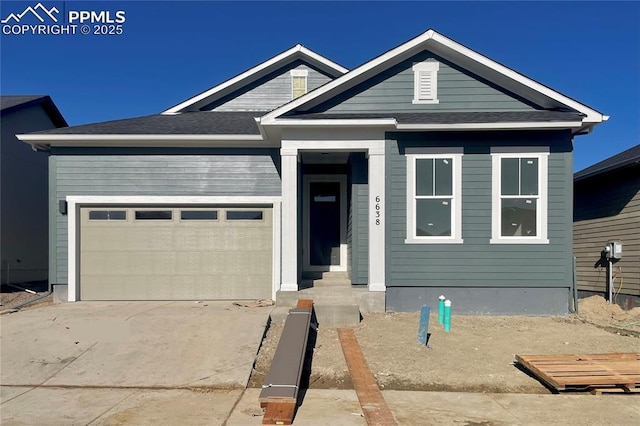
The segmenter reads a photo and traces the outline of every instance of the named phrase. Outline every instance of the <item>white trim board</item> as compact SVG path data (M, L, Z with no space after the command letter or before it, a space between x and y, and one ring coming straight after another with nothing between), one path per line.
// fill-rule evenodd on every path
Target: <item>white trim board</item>
M310 62L315 64L330 74L337 75L342 75L349 70L299 44L242 73L216 86L180 103L164 111L163 114L172 114L179 113L185 109L195 104L208 98L215 97L208 101L212 102L221 97L265 75L279 67L281 67L299 58L306 59Z
M544 97L584 114L583 124L595 124L605 121L609 118L597 111L541 84L442 35L430 29L424 33L375 58L342 76L307 94L266 114L261 120L261 124L274 124L277 117L301 107L305 110L317 105L358 84L400 61L406 59L424 49L430 49L446 59L453 57L452 63L464 62L474 72L490 81L501 80L502 85L509 83L507 88L513 92L527 98L523 92L532 91Z
M273 231L272 297L275 301L276 293L280 288L280 267L281 261L280 248L281 244L280 233L281 197L277 196L66 196L67 210L68 260L68 302L74 302L79 300L79 289L78 280L80 263L79 262L78 240L80 224L78 217L79 210L82 206L89 205L181 205L249 204L271 204L273 209Z

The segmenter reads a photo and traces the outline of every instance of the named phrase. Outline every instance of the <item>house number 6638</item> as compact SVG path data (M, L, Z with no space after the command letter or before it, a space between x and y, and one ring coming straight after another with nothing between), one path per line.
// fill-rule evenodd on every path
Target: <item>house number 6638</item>
M381 223L381 208L380 203L381 199L380 196L376 196L375 199L375 223L378 227Z

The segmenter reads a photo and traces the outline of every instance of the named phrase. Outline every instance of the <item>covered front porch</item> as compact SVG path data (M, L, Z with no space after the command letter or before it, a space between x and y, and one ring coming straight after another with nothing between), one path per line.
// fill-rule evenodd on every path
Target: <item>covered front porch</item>
M325 305L355 305L361 311L384 311L385 303L385 141L381 138L376 140L304 139L283 139L281 151L282 213L281 251L282 255L281 286L276 296L277 305L288 306L298 298L313 298L317 307Z

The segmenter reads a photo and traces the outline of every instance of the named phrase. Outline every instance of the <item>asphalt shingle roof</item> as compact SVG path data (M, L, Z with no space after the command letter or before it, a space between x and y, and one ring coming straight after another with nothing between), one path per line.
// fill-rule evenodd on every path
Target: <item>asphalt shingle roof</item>
M49 97L45 95L2 95L0 98L0 111L4 112L15 107L38 100L44 100Z
M640 144L606 159L584 169L574 174L574 180L580 180L614 170L640 163Z
M530 111L488 112L448 112L426 113L317 113L301 114L288 116L285 118L314 119L364 119L387 118L395 118L399 124L442 124L475 123L516 122L530 122L577 121L581 121L583 114L572 112L535 110Z
M238 112L215 112L207 111L203 112L197 111L171 115L165 115L161 114L89 124L38 132L42 134L94 135L98 134L113 135L132 135L155 134L161 135L184 134L200 135L208 134L219 135L223 134L236 135L259 135L260 133L255 121L255 117L259 117L266 113L260 111Z

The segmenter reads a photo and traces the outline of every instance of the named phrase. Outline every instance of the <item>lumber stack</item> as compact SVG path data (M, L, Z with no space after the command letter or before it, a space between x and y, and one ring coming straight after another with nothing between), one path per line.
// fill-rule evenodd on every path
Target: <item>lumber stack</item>
M559 391L570 390L589 390L595 394L614 392L636 393L640 386L640 353L607 353L605 354L558 355L516 355L516 361L547 385Z
M309 334L313 309L313 300L298 300L297 306L289 311L271 366L264 383L259 398L260 405L265 411L262 424L279 425L292 425L296 407Z

